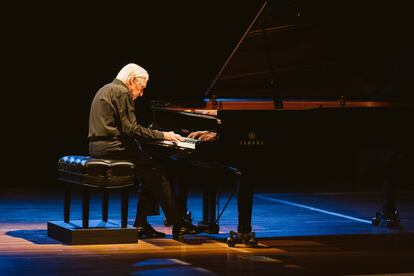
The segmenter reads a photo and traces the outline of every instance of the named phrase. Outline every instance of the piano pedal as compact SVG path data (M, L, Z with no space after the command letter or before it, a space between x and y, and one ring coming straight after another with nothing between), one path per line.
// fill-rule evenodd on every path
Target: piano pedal
M205 223L204 221L200 221L199 223L198 221L197 228L201 231L199 232L204 232L210 234L218 234L219 232L219 225L217 224Z
M244 243L247 247L251 247L254 248L258 246L257 240L256 240L255 236L255 232L246 233L242 233L231 231L230 230L229 236L227 240L227 243L229 247L235 247L236 244Z
M376 214L374 218L373 217L371 222L373 226L377 226L384 225L391 228L399 227L400 225L400 221L399 212L397 211L393 212L395 213L389 214L384 214L380 212L376 212Z

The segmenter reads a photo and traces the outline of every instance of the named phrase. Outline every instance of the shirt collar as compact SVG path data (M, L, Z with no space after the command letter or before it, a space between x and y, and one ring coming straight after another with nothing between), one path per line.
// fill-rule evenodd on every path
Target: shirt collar
M120 80L116 78L111 82L118 85L121 85L128 89L128 88L125 83Z

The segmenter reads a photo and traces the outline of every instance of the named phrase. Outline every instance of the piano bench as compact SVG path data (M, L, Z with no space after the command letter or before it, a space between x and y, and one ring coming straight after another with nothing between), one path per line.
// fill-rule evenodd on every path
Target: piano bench
M121 160L95 159L88 156L74 156L64 156L58 160L58 180L65 184L64 205L64 216L63 221L48 221L48 236L68 244L88 244L111 243L136 243L138 238L136 228L127 225L128 213L128 198L129 190L136 182L135 165L129 161ZM108 221L108 199L109 190L113 191L116 190L121 192L121 224L113 221ZM82 221L78 220L70 221L70 211L71 191L74 186L80 187L82 192ZM98 190L102 192L102 220L93 220L89 221L89 210L90 192L93 190Z

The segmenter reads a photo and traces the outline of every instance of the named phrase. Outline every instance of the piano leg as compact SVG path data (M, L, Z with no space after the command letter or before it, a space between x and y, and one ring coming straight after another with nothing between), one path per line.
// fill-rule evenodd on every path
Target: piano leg
M219 227L216 216L216 211L217 189L219 184L220 178L220 172L212 168L207 170L214 172L209 172L209 174L217 177L217 179L213 179L211 182L204 186L203 197L203 208L202 221L198 222L198 226L206 232L212 234L219 234Z
M192 217L191 213L187 208L188 197L189 181L186 176L187 175L186 171L189 165L185 160L175 160L170 162L170 166L167 168L171 168L170 172L171 180L172 178L173 189L176 195L179 211L185 221L192 224ZM164 226L171 226L167 219L164 219Z
M395 172L387 172L387 174L383 180L383 185L384 201L382 209L382 213L377 212L375 217L372 222L373 225L376 226L380 225L381 223L391 228L400 226L400 220L399 213L396 209L396 193L397 185L395 177ZM391 167L387 169L392 169Z
M194 166L203 171L202 175L212 177L208 183L205 183L202 197L203 205L202 221L197 224L198 230L212 234L217 234L219 231L219 227L216 216L216 208L217 188L221 179L222 169L214 162L192 162L186 159L173 158L175 160L171 163L173 183L174 189L177 197L177 201L180 213L185 221L192 224L192 219L191 212L187 210L188 194L188 190L190 186L190 180L187 176L188 167ZM170 226L170 224L165 218L163 225Z
M255 232L252 232L251 220L252 220L253 194L253 185L250 181L246 181L242 182L242 176L241 172L236 169L231 168L236 178L237 189L238 221L238 232L231 231L227 240L228 247L234 247L238 243L243 243L250 247L257 247L257 241L255 237ZM243 181L248 178L243 174Z
M182 178L178 178L175 184L175 189L177 196L178 205L180 213L185 221L191 224L192 222L192 216L190 211L188 211L187 207L189 188L189 183L185 176L184 172L180 172L179 174Z
M382 208L382 212L377 212L375 216L372 220L372 225L377 226L383 224L389 227L398 227L400 224L400 220L399 213L396 209L397 176L400 165L404 155L400 150L386 148L381 151L382 163L383 167L381 171L383 172L382 178L383 184L383 188L384 200Z
M237 194L238 218L238 233L248 233L252 231L251 222L252 215L253 195L253 186L251 183L243 182L241 180L241 174L236 174Z

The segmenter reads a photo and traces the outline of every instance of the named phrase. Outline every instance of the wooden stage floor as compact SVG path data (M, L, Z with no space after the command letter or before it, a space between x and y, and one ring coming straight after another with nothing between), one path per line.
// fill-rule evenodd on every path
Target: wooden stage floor
M163 226L163 216L151 217L150 221L155 228L168 234L167 238L140 240L135 244L83 245L66 245L47 237L46 222L52 220L63 220L62 199L60 192L34 192L22 189L0 192L0 275L208 275L414 275L414 192L400 193L397 202L401 217L401 227L397 229L371 226L370 219L380 207L382 196L377 193L283 193L257 192L254 199L253 228L259 238L259 248L249 248L239 244L230 249L225 242L228 231L236 229L237 220L236 200L232 200L220 220L220 235L201 234L187 237L183 243L171 239L171 228ZM189 206L196 223L201 217L201 195L195 192L190 195ZM118 198L110 199L109 219L116 220L120 219ZM100 212L100 198L97 194L91 200L91 219L98 219ZM80 200L78 195L72 203L72 218L80 219ZM134 222L136 198L131 194L129 223ZM220 207L224 206L229 194L225 193L221 198Z

